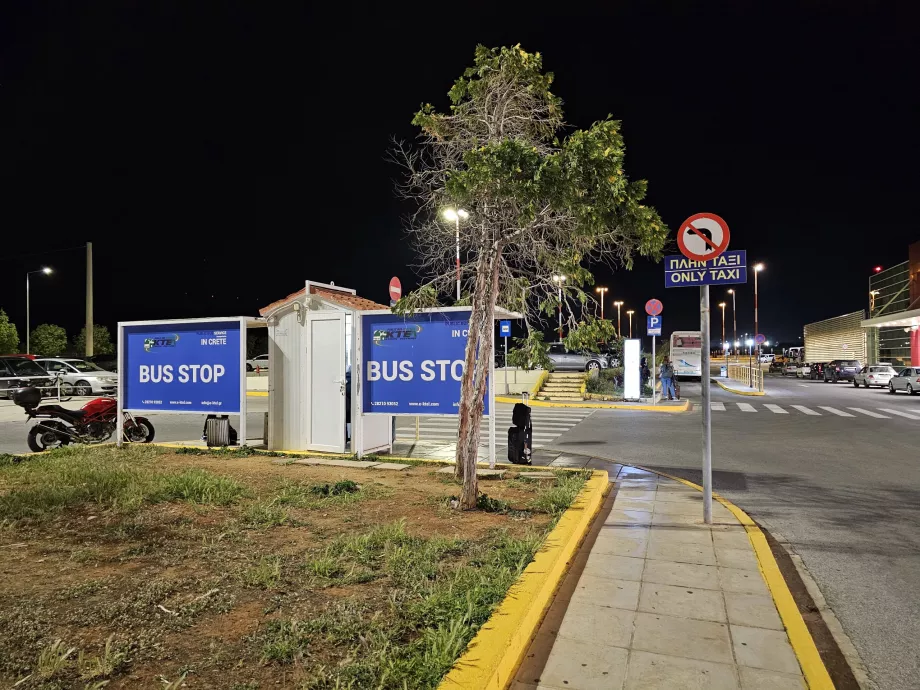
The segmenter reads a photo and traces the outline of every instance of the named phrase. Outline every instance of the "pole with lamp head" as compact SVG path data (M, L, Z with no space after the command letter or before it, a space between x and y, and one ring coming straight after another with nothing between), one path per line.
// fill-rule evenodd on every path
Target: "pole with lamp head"
M758 263L753 266L754 272L754 335L759 334L758 292L758 273L764 270L764 263ZM760 355L760 347L759 343L757 347L758 351L758 362Z
M30 275L36 273L41 273L49 276L53 271L53 269L49 267L41 267L43 268L33 271L27 272L26 277L26 354L31 354L30 347Z
M455 223L456 233L456 298L459 303L461 296L460 241L460 223L461 219L465 220L469 217L469 213L465 210L461 208L456 209L448 208L443 211L444 218Z
M737 331L736 306L735 295L736 294L734 289L729 289L728 293L732 295L733 321L733 338L735 350L735 356L737 362L737 348L738 346Z
M604 320L604 308L605 296L608 289L607 287L596 287L595 290L600 296L601 316L601 320Z
M633 336L632 329L632 315L634 314L634 310L627 310L627 312L629 319L629 334L630 340Z
M563 338L562 317L562 285L566 280L566 276L561 274L552 275L552 280L558 285L558 298L559 302L558 309L558 332L559 340L561 343Z
M725 312L726 304L727 303L723 302L718 305L722 311L722 339L721 339L723 350L723 356L725 356Z
M617 308L617 337L620 338L622 337L621 324L621 308L625 302L621 301L615 301L614 304Z
M753 388L753 375L752 356L754 341L753 339L747 339L746 344L749 348L749 376L750 380L749 383L749 387Z

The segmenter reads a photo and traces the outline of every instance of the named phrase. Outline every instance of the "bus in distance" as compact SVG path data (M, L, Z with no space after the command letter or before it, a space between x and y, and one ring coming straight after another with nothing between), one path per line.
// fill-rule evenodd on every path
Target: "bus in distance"
M702 374L701 363L701 331L676 331L671 334L670 343L670 359L676 375L680 378L695 377L701 378Z

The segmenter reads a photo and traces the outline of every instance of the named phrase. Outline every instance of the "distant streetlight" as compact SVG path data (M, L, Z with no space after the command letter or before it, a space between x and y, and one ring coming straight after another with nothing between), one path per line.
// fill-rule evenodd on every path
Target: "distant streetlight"
M562 326L562 285L566 280L566 276L559 274L552 276L552 280L557 284L558 288L559 311L558 316L558 327L559 341L562 342L562 335L563 331Z
M622 337L621 324L621 308L625 302L621 301L615 301L614 304L617 308L617 336L618 338Z
M744 342L749 348L749 387L753 388L753 367L752 356L754 341L753 339L748 339ZM755 271L757 270L755 266Z
M632 328L632 315L634 314L634 310L627 310L627 312L629 319L629 337L631 338L633 337Z
M764 263L758 263L753 266L755 279L754 284L755 289L754 292L755 324L754 333L755 335L759 334L758 293L758 274L764 270ZM758 344L758 357L760 354L760 348Z
M49 267L43 267L40 269L28 272L27 271L26 278L26 349L26 354L31 354L30 349L30 280L29 275L37 273L41 273L49 276L53 271L53 269Z
M723 351L723 355L725 355L725 346L724 348L725 340L725 313L726 303L722 302L717 306L721 307L722 313L722 335Z
M596 287L595 291L600 295L601 319L604 320L604 308L605 296L608 289L607 287Z
M456 298L459 303L461 296L461 282L460 259L460 219L466 220L470 214L465 210L461 208L456 209L448 208L441 212L445 219L455 222L456 230Z

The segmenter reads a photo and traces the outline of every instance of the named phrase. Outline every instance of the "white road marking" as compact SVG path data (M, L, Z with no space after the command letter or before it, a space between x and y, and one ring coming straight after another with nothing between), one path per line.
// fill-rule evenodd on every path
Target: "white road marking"
M740 410L744 412L756 412L757 410L751 404L747 403L736 403Z
M842 411L832 407L824 406L818 406L819 408L838 416L845 417L855 417L855 415Z
M887 408L877 408L881 410L881 411L914 420L920 420L920 416L912 414L893 409Z
M718 411L726 411L725 404L722 402L717 402L711 401L710 406L711 410Z
M799 405L790 405L794 408L807 415L817 416L821 416L821 414L807 407Z
M781 406L774 404L764 404L764 408L765 407L775 413L780 414L788 414L788 411L784 410Z
M874 412L860 408L852 407L847 408L860 413L870 417L884 419L890 419L890 417Z
M806 384L797 384L800 385L802 387L810 387Z

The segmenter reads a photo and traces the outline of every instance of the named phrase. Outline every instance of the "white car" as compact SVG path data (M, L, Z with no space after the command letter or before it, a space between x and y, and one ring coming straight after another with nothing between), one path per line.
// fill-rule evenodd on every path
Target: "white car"
M803 363L797 367L796 373L796 377L804 379L811 378L811 363Z
M91 362L74 358L39 358L34 360L51 375L61 377L61 394L78 396L101 395L115 395L117 391L117 374L103 369Z
M870 365L862 368L854 377L853 385L858 388L861 385L866 388L873 386L887 387L892 377L896 375L895 369L889 365L881 365Z
M791 375L796 376L798 375L799 364L795 362L788 362L783 366L782 373L783 376Z
M901 390L906 391L910 396L920 391L920 367L908 367L901 370L895 375L890 378L888 385L889 393L893 394Z
M772 354L761 354L758 360L762 363L769 363L774 361L776 355Z
M246 372L261 371L267 371L269 367L269 354L263 354L265 355L260 355L246 361Z

